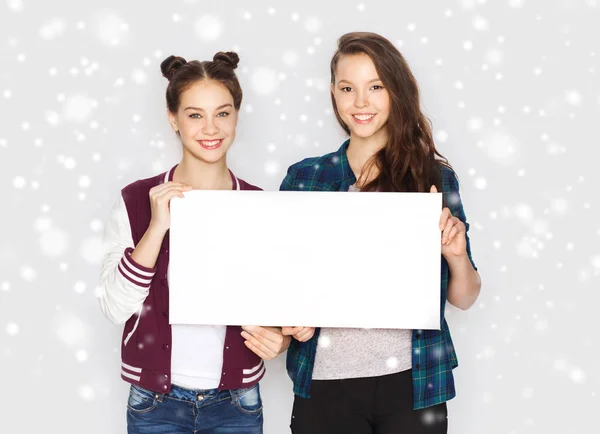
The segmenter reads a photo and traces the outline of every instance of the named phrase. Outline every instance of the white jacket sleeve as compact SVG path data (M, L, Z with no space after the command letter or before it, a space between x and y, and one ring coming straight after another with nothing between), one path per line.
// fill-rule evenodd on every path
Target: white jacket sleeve
M134 261L131 256L134 246L126 206L121 196L113 207L106 223L104 235L104 255L102 268L99 299L102 312L110 321L116 324L124 323L135 313L140 313L144 301L148 295L150 286L156 270L142 266Z

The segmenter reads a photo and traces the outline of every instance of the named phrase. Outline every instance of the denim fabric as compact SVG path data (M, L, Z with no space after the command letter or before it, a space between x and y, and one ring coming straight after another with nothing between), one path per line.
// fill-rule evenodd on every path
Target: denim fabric
M192 433L207 434L263 434L263 416L259 385L257 384L251 388L231 390L191 390L173 385L170 394L158 394L135 385L131 385L127 408L127 416L128 434L188 434Z

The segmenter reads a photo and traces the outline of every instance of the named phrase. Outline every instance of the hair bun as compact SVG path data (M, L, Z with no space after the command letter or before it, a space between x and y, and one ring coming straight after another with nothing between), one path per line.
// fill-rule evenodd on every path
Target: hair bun
M164 60L163 61L160 66L162 75L170 81L175 73L184 66L188 62L184 58L176 56L171 55Z
M240 60L238 54L234 52L219 52L214 55L213 60L215 62L221 62L225 63L233 69L236 69Z

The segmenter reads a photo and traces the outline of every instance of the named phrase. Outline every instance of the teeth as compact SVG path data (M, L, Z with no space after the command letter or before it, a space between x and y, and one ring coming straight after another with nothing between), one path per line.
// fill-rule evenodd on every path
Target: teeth
M369 120L375 116L373 115L355 115L353 116L359 120L364 121Z
M202 144L205 146L210 147L215 146L221 141L219 140L215 140L211 141L202 141Z

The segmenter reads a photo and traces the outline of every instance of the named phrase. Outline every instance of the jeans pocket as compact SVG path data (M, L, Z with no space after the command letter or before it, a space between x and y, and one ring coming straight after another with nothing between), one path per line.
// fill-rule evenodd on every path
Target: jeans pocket
M263 407L258 383L254 386L249 388L239 389L233 391L233 402L237 409L243 413L248 414L256 415L262 412Z
M155 395L153 392L131 384L127 407L130 411L134 413L139 414L147 413L155 409L157 405L157 400Z

